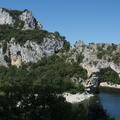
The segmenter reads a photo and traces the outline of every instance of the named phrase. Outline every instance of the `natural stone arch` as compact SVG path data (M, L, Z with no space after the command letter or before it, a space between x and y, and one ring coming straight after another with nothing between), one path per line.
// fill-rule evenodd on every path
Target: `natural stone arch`
M117 74L118 72L119 78L120 76L120 66L115 64L116 63L103 61L101 62L100 62L95 66L96 65L91 65L87 63L83 63L81 64L83 68L87 70L88 74L88 76L89 78L92 74L100 72L103 68L104 70L107 69L107 70L110 69L114 70Z
M88 74L88 79L87 79L85 84L84 84L86 91L89 90L88 92L94 93L98 93L99 92L98 89L99 86L101 81L100 81L103 74L109 70L112 70L116 72L119 76L120 78L120 75L119 68L116 64L112 63L110 65L106 67L107 66L100 68L96 68L84 65L86 66L83 67L87 70Z

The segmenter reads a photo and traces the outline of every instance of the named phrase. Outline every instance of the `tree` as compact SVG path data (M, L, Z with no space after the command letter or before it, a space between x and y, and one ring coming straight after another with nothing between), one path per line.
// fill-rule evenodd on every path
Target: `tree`
M112 70L107 70L109 71L106 71L103 75L101 79L102 82L112 83L113 84L117 84L115 83L119 84L119 76L116 72Z
M60 36L60 34L57 30L56 32L55 30L54 35L59 36Z
M108 115L106 110L104 110L102 105L98 103L91 103L88 107L87 120L114 120L114 118L110 118L110 116Z
M103 51L103 48L101 46L97 46L97 50L99 51Z
M67 53L70 49L70 43L64 40L64 49Z
M77 92L82 93L84 90L84 86L80 83L78 83L77 86Z
M25 78L25 81L12 83L12 85L9 81L3 82L5 83L0 84L0 90L2 94L1 93L0 100L0 119L4 120L5 119L10 120L8 119L17 120L44 120L48 119L53 120L59 119L57 120L71 120L72 116L71 105L65 101L65 97L64 99L61 95L56 94L56 92L53 87L44 81L42 84L37 85L33 85L31 80L30 82L29 79L29 75L28 78Z
M71 120L85 120L86 118L87 111L86 111L85 107L81 104L80 103L77 107L73 107L73 119Z
M78 63L81 63L84 58L84 54L83 56L82 53L80 53L76 55L76 59Z
M98 59L102 59L102 52L98 53L97 52L97 57Z
M3 54L5 54L7 49L7 42L3 42Z

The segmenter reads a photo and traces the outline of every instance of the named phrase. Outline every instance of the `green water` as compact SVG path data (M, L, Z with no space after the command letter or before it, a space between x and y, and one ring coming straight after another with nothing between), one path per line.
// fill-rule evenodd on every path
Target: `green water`
M89 100L85 100L83 103L83 104L87 104L86 105L91 103L92 102L98 102L102 104L104 109L106 109L110 116L115 118L116 120L120 120L120 89L110 88L105 87L101 87L99 88L100 94L96 95L95 96L90 98Z

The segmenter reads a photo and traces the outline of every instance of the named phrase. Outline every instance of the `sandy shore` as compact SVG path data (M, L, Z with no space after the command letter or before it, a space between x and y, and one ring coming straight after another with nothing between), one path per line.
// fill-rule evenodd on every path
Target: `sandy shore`
M92 96L95 96L91 94L89 94L85 95L84 93L80 94L76 94L64 93L63 95L66 99L67 102L74 103L80 102L86 99L88 99Z
M117 84L115 85L116 84L112 85L106 83L108 82L103 82L99 84L101 85L99 86L106 87L116 88L120 89L120 85Z

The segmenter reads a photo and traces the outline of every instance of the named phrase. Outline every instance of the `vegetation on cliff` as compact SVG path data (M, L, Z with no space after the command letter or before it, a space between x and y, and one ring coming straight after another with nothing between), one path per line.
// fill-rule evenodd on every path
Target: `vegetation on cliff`
M118 46L115 44L113 43L106 48L108 49L104 49L105 45L106 44L102 44L102 46L97 46L97 50L98 50L97 54L97 58L100 59L101 59L104 58L102 59L109 61L107 62L112 62L112 60L115 64L119 65L119 63L120 53L118 52L114 52L116 51Z
M62 40L64 44L63 44L64 46L61 51L66 52L68 52L70 48L70 44L69 42L65 40L65 37L60 35L61 34L56 34L56 31L55 33L51 33L46 30L41 30L37 29L31 30L21 30L24 25L24 21L19 21L15 23L14 26L15 27L13 27L9 25L0 25L0 41L3 41L4 39L3 46L3 53L5 53L7 48L7 42L10 42L11 38L15 38L14 42L21 44L19 45L24 45L27 40L28 40L38 43L36 44L41 44L43 42L43 38L49 38L49 35L53 35L57 38L55 39L60 38L61 40L61 42Z
M14 27L7 25L0 25L0 39L1 41L4 40L8 42L12 39L10 38L15 38L15 42L18 43L22 44L22 45L28 40L34 41L40 44L43 40L43 38L47 36L48 35L48 31L44 30L40 30L36 29L32 30L28 30L22 31L21 29L17 29L17 27L20 28L22 28L24 24L23 21L17 21L20 23L15 23L15 27Z
M11 16L15 19L17 17L23 13L24 12L29 10L25 9L24 11L14 10L12 10L4 8L2 8L2 10L8 12L10 15Z
M109 71L106 71L103 75L101 79L101 82L107 82L109 84L120 84L120 80L119 76L116 72L112 70L107 70Z

